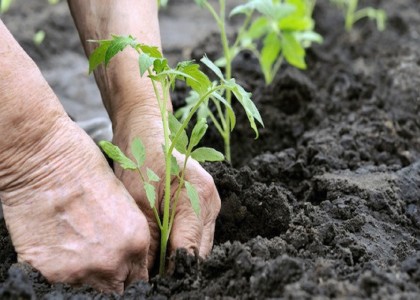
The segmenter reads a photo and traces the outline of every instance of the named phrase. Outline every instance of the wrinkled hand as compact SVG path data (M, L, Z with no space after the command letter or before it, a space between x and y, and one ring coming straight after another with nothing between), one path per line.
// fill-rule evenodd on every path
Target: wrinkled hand
M149 229L145 218L125 188L115 176L97 147L85 133L65 116L61 122L47 126L48 130L43 133L46 138L36 141L26 136L20 138L21 143L12 146L13 155L0 156L1 162L6 165L6 173L0 171L0 197L2 201L5 220L20 262L27 262L37 269L51 282L64 282L77 285L88 284L102 291L117 291L121 293L126 285L136 280L148 280L147 259L147 252L149 248ZM44 118L46 124L53 118L49 115L40 113L33 114L35 119ZM27 119L24 125L29 128L32 121ZM27 145L30 150L26 151L22 145Z
M194 159L188 159L185 179L195 186L200 197L201 214L198 218L193 210L185 188L181 190L180 197L177 204L175 218L169 241L169 255L179 248L184 248L192 254L197 253L202 257L206 257L212 249L216 218L220 210L221 205L219 196L212 177ZM130 153L130 144L134 137L140 137L146 148L146 160L144 168L149 167L162 179L155 186L158 195L156 207L159 207L161 216L163 212L164 184L165 170L164 156L162 152L163 136L160 130L160 121L154 119L154 121L126 123L134 125L125 127L121 132L117 131L114 137L114 143L120 147L124 153ZM148 259L148 266L150 270L159 254L160 240L160 231L137 172L126 171L116 166L116 175L123 183L133 197L148 220L151 237ZM184 156L175 151L174 155L177 159L178 165L183 166ZM177 178L172 184L172 194L173 196L178 186Z

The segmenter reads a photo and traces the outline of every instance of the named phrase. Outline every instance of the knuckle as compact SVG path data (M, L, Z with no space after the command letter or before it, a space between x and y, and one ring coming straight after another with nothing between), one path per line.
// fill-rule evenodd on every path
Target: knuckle
M149 227L148 223L144 217L143 217L138 220L134 226L131 226L130 230L126 234L122 243L123 251L129 255L135 254L136 255L140 255L145 257L149 248L150 242L151 240L149 231Z

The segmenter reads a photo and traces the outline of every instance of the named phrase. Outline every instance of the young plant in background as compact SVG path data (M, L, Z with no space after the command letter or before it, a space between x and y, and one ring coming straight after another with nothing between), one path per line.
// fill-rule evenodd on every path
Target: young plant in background
M0 0L0 13L4 13L5 12L9 9L12 2L12 0Z
M157 0L158 2L159 7L160 7L164 8L168 6L167 5L169 0Z
M170 67L158 48L139 43L132 36L114 36L111 40L94 41L100 43L88 60L90 73L103 62L107 66L112 57L127 47L131 47L138 52L139 75L143 76L146 72L152 83L159 108L163 126L164 142L162 146L165 163L165 172L163 180L150 168L144 169L144 163L147 155L146 150L140 139L133 139L131 146L131 153L134 160L125 155L118 147L107 141L101 141L100 145L106 154L124 169L138 172L141 183L154 214L161 233L160 266L160 274L164 275L167 245L174 220L177 203L182 189L185 188L189 197L193 209L200 218L200 205L198 193L193 185L185 180L185 173L188 159L192 158L200 162L211 161L220 161L224 159L223 154L209 147L196 147L206 132L208 126L205 118L199 118L192 130L191 135L187 135L186 130L197 111L211 99L217 100L220 107L224 106L229 113L230 120L234 124L235 116L229 104L221 95L223 91L229 91L237 95L247 114L252 127L258 135L255 119L262 124L261 118L248 93L232 79L225 81L219 68L212 63L206 56L200 61L214 71L219 78L218 82L211 82L207 76L199 70L199 65L191 61L179 62L175 68ZM167 105L170 100L170 89L174 87L176 80L182 80L192 89L197 96L197 102L185 113L187 117L180 123L167 109ZM164 184L163 212L159 211L159 206L156 205L156 192L153 183L162 180ZM179 166L174 155L175 150L184 155L183 165ZM176 177L178 186L171 202L171 183Z
M216 65L224 67L224 79L229 81L232 75L232 61L242 50L249 50L258 58L266 83L270 84L279 70L283 60L298 68L305 69L305 49L313 42L322 42L322 37L313 31L314 22L311 16L316 0L250 0L245 4L238 6L231 11L230 16L241 14L245 16L243 22L233 43L229 43L226 26L226 0L219 0L219 10L218 12L208 0L195 0L196 3L210 12L219 27L224 56L216 61ZM215 114L209 109L203 111L203 116L207 115L211 119L224 141L226 158L230 161L231 157L230 150L230 134L232 127L230 112L222 109L217 103L217 99L212 99L215 106ZM232 99L232 93L228 89L224 93L213 97L225 97L230 106ZM187 102L187 109L197 101L197 95L191 94ZM177 116L185 117L184 108L177 112ZM262 40L262 47L258 46ZM254 13L258 13L257 18Z
M376 21L376 24L379 31L383 31L385 29L386 17L386 12L381 9L377 9L370 7L366 7L358 10L358 0L330 0L335 4L342 10L345 16L345 27L347 31L351 30L356 22L364 18L368 18Z
M7 11L10 7L13 1L14 0L0 0L0 13L3 13ZM49 4L53 5L57 4L60 0L48 0Z

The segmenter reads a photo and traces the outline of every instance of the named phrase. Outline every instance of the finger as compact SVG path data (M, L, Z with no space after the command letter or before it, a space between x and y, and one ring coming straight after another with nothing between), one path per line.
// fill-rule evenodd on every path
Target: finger
M215 220L211 222L210 222L204 226L201 243L200 244L199 252L199 256L205 258L209 255L213 246L215 227Z
M132 264L128 275L127 278L124 283L124 289L125 289L131 284L134 282L141 280L146 281L148 281L149 276L148 275L147 261L145 261L141 263L135 262Z
M132 172L125 172L120 174L120 178L136 202L138 206L143 213L146 218L148 224L150 235L150 245L148 250L147 261L147 267L149 271L153 269L156 258L156 254L158 253L158 249L160 242L160 230L158 225L152 208L151 208L146 196L143 188L139 187L138 182L137 174L133 174ZM161 196L157 195L159 197Z
M199 250L201 241L203 228L203 224L201 220L194 212L185 191L184 189L180 194L180 198L176 207L176 211L170 238L169 250L172 255L178 248L184 248L191 254L193 254Z
M221 201L217 190L214 185L210 185L208 188L207 198L201 200L202 205L201 216L203 223L203 228L202 237L199 250L199 256L205 258L210 252L213 246L214 237L216 220L221 208Z

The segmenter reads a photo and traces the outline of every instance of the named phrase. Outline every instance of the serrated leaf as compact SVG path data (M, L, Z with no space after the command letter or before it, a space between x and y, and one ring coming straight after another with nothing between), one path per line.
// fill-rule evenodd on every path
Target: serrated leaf
M163 58L163 56L158 47L154 46L147 45L143 44L138 44L137 46L141 51L142 52L153 58L159 59L157 58Z
M255 105L251 99L251 93L246 92L240 85L236 84L234 80L232 78L229 82L231 91L233 93L244 109L248 118L251 127L254 131L257 139L259 135L257 125L256 127L255 118L263 127L264 125L262 119L258 110Z
M139 63L140 75L143 76L145 72L147 72L150 67L152 66L155 59L144 53L141 53L139 56Z
M144 190L145 188L147 198L152 209L153 208L155 207L156 197L155 187L151 184L149 182L145 182L144 185Z
M203 118L199 120L198 121L195 125L191 134L189 148L191 150L197 145L205 134L207 130L208 126L206 122L206 119Z
M232 9L229 15L229 17L231 17L238 14L243 14L248 15L252 13L252 12L255 8L253 1L243 4L237 6Z
M201 60L201 62L213 71L220 79L224 79L223 73L222 72L219 67L218 67L206 56L204 56Z
M203 72L199 70L199 65L197 64L192 64L185 66L182 70L182 72L190 76L186 78L186 82L188 86L189 86L200 95L201 95L205 94L211 85L211 82L207 76Z
M197 161L200 162L204 162L208 161L212 162L219 161L223 161L224 159L224 155L220 152L212 148L205 147L201 147L196 149L191 153L191 157Z
M105 57L104 62L106 67L108 65L110 60L119 52L124 50L127 46L131 46L134 47L138 44L132 36L113 36L113 38L105 54Z
M154 71L158 74L169 68L168 65L167 59L163 58L156 58L153 63L153 67Z
M199 218L201 211L199 196L198 193L196 189L192 184L187 181L186 180L185 185L190 202L195 213Z
M101 148L112 160L116 162L124 169L136 170L137 169L137 165L122 152L118 146L112 144L111 142L107 141L100 141L99 144Z
M182 61L177 63L177 65L175 69L181 71L186 67L191 65L194 64L194 60L185 60L187 61Z
M269 29L269 23L268 19L264 16L261 16L254 20L251 25L245 36L248 38L254 39L258 39L265 35Z
M137 163L137 167L140 168L144 163L146 155L146 152L145 147L141 140L138 138L134 138L131 145L131 151Z
M304 69L306 68L306 64L304 59L305 57L305 51L301 44L297 41L293 33L289 32L284 32L282 38L282 40L283 54L288 63L298 68Z
M170 134L170 138L172 142L174 142L173 140L178 131L181 129L182 125L172 113L168 113L169 127L171 133ZM185 154L187 149L188 141L188 137L185 130L183 128L180 135L175 142L175 149L179 151L180 153Z
M99 46L92 52L89 58L89 74L93 72L93 70L97 68L99 65L105 61L105 54L110 46L111 42L110 40L104 40L102 41L90 41L93 42L99 42Z
M172 154L171 159L171 175L178 176L178 175L180 171L180 169L177 161L175 157Z
M270 83L273 77L272 70L273 65L277 60L280 54L282 47L280 40L275 32L270 32L265 38L263 42L263 46L261 50L261 54L260 61L262 70L265 77L266 82Z
M149 180L149 181L156 182L160 181L160 179L158 175L153 171L150 169L148 167L146 173Z

